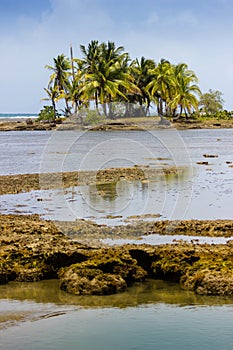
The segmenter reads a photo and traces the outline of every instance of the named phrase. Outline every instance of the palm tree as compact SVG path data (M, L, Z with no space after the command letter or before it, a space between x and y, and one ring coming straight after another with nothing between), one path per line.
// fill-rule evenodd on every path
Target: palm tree
M47 87L49 88L44 88L48 96L47 98L43 98L42 100L44 100L51 101L54 113L54 117L56 117L57 114L56 103L60 98L62 98L59 91L58 86L53 87L51 86Z
M70 74L71 65L69 59L63 54L56 56L58 57L53 59L54 63L54 66L46 65L45 67L48 69L53 71L53 72L50 77L49 83L48 87L53 86L53 88L57 87L59 92L60 93L64 93L66 90ZM68 109L68 102L66 98L66 106Z
M173 112L174 117L179 107L178 119L182 114L184 110L186 117L190 114L193 109L197 109L198 105L198 97L201 93L200 89L197 84L198 80L195 74L192 70L189 70L187 64L181 63L173 67L174 71L174 75L176 83L175 87L173 91L173 95L171 100L169 104Z
M124 51L124 46L116 47L114 42L107 41L109 42L107 43L101 43L99 47L101 55L104 59L104 60L110 64L113 64L118 61L118 62L126 58L128 58L128 54L125 52Z
M174 97L170 103L170 106L175 112L179 106L179 110L178 119L182 114L184 110L186 117L191 113L193 109L196 110L198 106L198 101L199 103L197 96L201 94L201 92L199 88L196 84L192 84L189 78L187 77L180 77L176 88L176 92Z
M99 44L98 41L92 41L86 49L85 46L81 45L81 50L84 56L83 60L84 74L84 83L81 91L87 100L94 99L97 111L98 111L98 105L102 103L105 115L107 115L107 107L108 105L110 117L111 115L111 103L117 98L127 99L124 89L130 89L133 83L130 75L128 69L126 69L129 58L127 53L125 53L123 47L116 47L113 42L103 43Z
M146 88L151 97L157 103L158 115L162 116L167 113L167 107L171 97L171 92L175 85L175 81L172 66L170 62L162 58L159 63L151 73L154 74L154 78L148 84Z
M96 108L98 111L98 105L99 103L103 105L104 109L106 108L106 103L110 103L116 96L120 96L124 98L126 97L122 92L119 87L122 86L126 87L127 83L123 72L120 76L120 71L118 63L109 66L103 59L100 59L98 67L93 73L89 73L85 75L85 83L80 91L86 96L86 100L95 99ZM106 109L105 112L106 115Z
M148 84L154 79L154 74L151 72L153 72L155 68L155 64L154 60L148 59L144 58L146 57L141 57L140 62L137 58L131 63L130 67L134 81L135 84L138 88L140 90L139 93L135 93L134 96L135 101L133 102L139 102L140 108L144 103L146 106L146 115L150 107L151 101L151 96L148 90L147 89Z

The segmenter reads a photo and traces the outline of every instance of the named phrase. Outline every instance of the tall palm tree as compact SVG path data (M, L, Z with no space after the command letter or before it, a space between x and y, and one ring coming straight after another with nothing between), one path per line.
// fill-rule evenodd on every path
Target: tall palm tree
M147 88L148 84L154 79L154 75L153 71L155 70L155 64L154 60L150 59L146 59L146 58L142 56L140 60L136 58L131 64L130 67L134 81L135 84L138 88L140 92L134 94L135 101L140 103L141 108L144 103L146 106L146 113L147 113L150 107L151 101L151 96Z
M173 117L176 113L179 107L178 119L182 114L184 110L186 117L192 112L190 111L197 109L198 105L198 98L201 94L200 89L197 84L198 80L195 74L192 70L189 70L187 64L181 63L173 67L175 80L176 83L173 91L173 95L169 103L169 108L170 106L173 112Z
M167 113L167 107L171 96L171 92L175 85L175 81L172 66L170 62L162 58L161 60L154 70L150 73L154 74L154 78L148 84L146 89L150 94L153 99L157 104L158 114L162 116Z
M128 59L128 55L125 51L124 53L124 47L122 46L116 47L115 43L110 41L107 42L109 43L106 43L104 42L100 44L99 48L101 55L104 59L104 60L110 64L114 64L115 62L120 61L127 57Z
M88 101L92 99L95 101L96 108L98 111L98 105L102 103L105 115L107 115L107 105L109 109L111 115L111 104L117 97L120 98L127 99L123 89L129 89L132 84L132 78L129 73L128 69L126 69L129 58L127 53L125 53L123 47L116 47L113 42L103 43L99 44L98 41L92 41L87 48L81 44L81 50L84 56L83 60L84 74L84 80L85 82L81 91Z
M53 88L57 87L59 92L62 94L66 90L69 78L71 74L71 65L69 59L63 54L56 56L58 57L53 59L54 63L54 66L46 65L45 67L53 72L50 77L49 83L48 87L53 86ZM66 106L68 109L68 102L66 98Z
M192 111L197 109L199 100L197 96L201 94L201 92L198 86L190 81L189 77L185 77L183 76L179 78L177 86L175 95L171 101L170 106L175 112L179 106L179 108L178 119L182 114L184 110L184 112L186 116L187 117Z
M124 94L119 87L128 87L128 83L125 76L125 73L121 73L119 65L117 62L114 64L109 66L106 60L100 59L98 67L93 73L89 73L85 75L85 83L81 91L86 97L89 100L95 98L96 108L98 111L98 103L102 104L105 109L106 107L106 103L110 103L116 96L120 96L126 98Z

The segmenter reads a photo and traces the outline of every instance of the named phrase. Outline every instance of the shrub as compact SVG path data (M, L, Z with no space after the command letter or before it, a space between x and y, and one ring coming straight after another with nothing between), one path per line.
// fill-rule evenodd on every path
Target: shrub
M57 116L57 114L54 110L52 106L43 106L43 107L39 113L39 115L37 119L35 120L38 121L46 121L51 122L55 120Z
M105 116L104 116L100 114L95 110L88 110L85 114L84 121L84 125L95 125L99 124L105 120Z

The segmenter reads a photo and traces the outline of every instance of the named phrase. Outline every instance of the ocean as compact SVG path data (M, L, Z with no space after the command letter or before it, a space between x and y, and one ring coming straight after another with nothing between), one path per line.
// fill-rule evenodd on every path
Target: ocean
M38 114L34 113L14 113L16 114L8 113L0 113L0 120L5 119L18 119L33 118L37 118L38 116Z

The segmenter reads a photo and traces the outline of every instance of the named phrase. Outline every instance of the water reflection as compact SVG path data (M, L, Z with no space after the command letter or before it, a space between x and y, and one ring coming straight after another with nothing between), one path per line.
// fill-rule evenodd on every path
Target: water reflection
M185 291L180 288L179 284L157 280L148 280L142 283L136 283L125 292L113 295L101 296L74 296L64 292L59 289L59 280L47 280L44 281L29 283L12 282L6 285L0 286L0 299L8 299L4 309L7 310L7 304L10 300L31 301L38 303L53 303L59 305L73 305L85 307L115 307L122 308L136 306L144 304L164 303L184 306L187 305L206 305L229 304L233 304L233 298L199 296L189 291Z
M189 172L188 170L179 175L170 174L170 175L159 176L153 180L134 180L129 181L122 179L116 182L103 183L99 183L86 186L78 186L62 189L33 191L26 193L13 194L0 196L1 200L1 213L7 214L11 213L24 214L32 214L36 213L41 215L47 219L63 221L72 221L78 218L90 219L94 219L97 223L114 225L123 224L128 217L149 214L158 214L164 219L181 218L190 200Z

